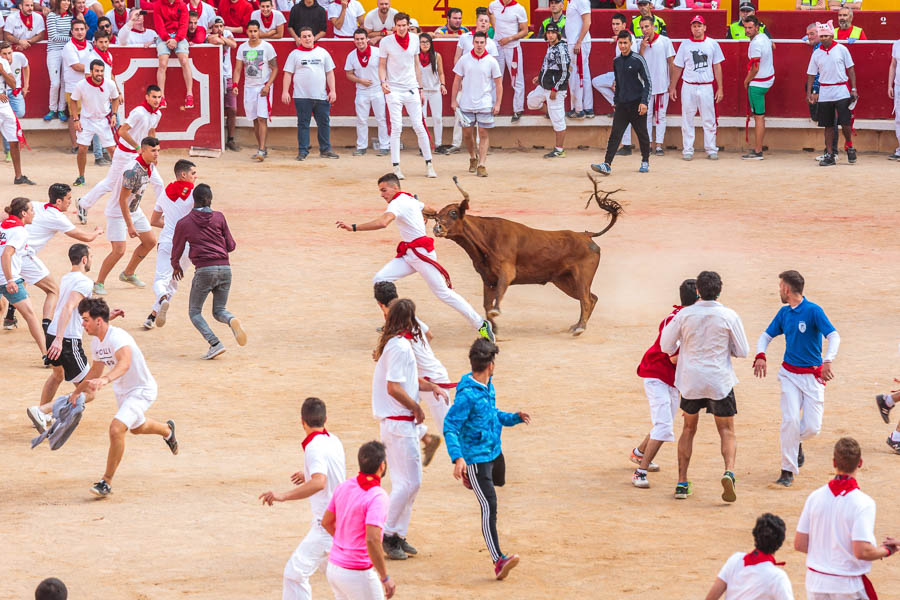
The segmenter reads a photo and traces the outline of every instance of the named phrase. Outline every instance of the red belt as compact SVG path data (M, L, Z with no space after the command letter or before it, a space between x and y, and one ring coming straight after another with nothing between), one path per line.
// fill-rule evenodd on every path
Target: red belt
M386 417L386 419L400 421L404 421L411 422L415 420L415 417L411 415L404 415L400 416L392 416Z
M711 82L692 82L684 81L684 83L692 85L711 85L713 84L712 80Z
M129 148L123 144L120 139L117 144L118 149L119 149L125 152L130 153L136 154L138 150Z
M878 596L870 579L864 574L860 576L864 586L864 590L866 593L869 600L878 600ZM838 577L853 577L855 576L833 574L820 571L808 566L808 570L824 575Z
M423 378L443 389L454 389L457 387L457 383L447 383L435 382L431 379L427 377Z
M825 386L826 383L822 376L822 365L815 367L799 367L783 361L782 366L786 371L796 374L812 374L816 378L818 382Z
M685 84L696 85L713 85L713 82L689 82L683 80ZM714 100L714 108L715 118L716 132L718 125L718 110L716 104Z
M765 78L755 78L750 81L759 82L770 81L768 80L774 79L775 75L774 74L770 76Z
M440 264L423 253L419 251L419 247L428 252L434 251L434 239L427 236L423 236L408 242L402 241L398 244L397 249L396 258L402 258L409 249L421 260L433 266L439 271L446 281L447 287L452 289L452 285L449 274Z
M849 81L844 81L846 82L830 83L824 83L820 82L819 86L839 86L844 85L848 87L849 89Z

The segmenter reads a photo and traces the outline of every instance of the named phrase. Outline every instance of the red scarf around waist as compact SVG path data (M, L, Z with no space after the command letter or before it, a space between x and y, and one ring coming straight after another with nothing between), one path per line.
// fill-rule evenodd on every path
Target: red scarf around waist
M301 444L304 451L308 445L315 437L319 435L323 435L330 436L330 435L324 427L322 431L313 431L303 440Z
M865 592L867 596L868 600L878 600L878 596L870 579L864 574L859 577L861 577ZM852 576L832 574L817 570L808 566L808 570L820 574L837 577L852 577Z
M421 260L435 267L445 279L447 286L452 289L452 286L449 274L438 262L418 250L422 248L426 252L432 252L434 249L434 239L427 236L423 236L408 242L402 241L398 244L397 249L396 257L401 258L410 250Z
M822 365L815 367L799 367L783 361L782 366L788 372L796 374L812 374L821 385L826 385L825 381L822 377Z
M359 472L356 479L359 486L365 491L377 486L381 486L381 479L378 475L372 474L367 474Z

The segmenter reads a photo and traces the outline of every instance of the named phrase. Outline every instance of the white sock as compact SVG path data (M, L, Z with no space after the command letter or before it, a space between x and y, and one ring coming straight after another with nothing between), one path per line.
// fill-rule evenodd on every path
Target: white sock
M890 392L886 394L884 394L884 397L885 405L890 408L894 406L895 403Z
M555 150L559 152L562 152L564 149L561 147L555 147Z
M638 457L643 457L643 452L641 452L638 448L634 448L633 450L634 454Z
M900 442L900 431L894 431L892 432L891 436L891 440Z

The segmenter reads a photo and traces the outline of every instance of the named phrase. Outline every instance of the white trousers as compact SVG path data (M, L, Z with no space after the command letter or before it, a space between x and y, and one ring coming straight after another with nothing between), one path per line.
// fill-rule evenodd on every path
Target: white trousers
M309 579L327 560L333 541L331 535L323 528L318 520L314 520L309 531L289 559L285 566L283 576L283 600L311 600L312 592Z
M665 442L675 442L674 422L679 409L680 401L680 395L677 389L656 378L643 378L645 393L649 402L652 427L650 433L650 439Z
M384 528L384 535L398 534L405 539L408 532L412 511L412 507L422 482L422 463L417 429L414 422L383 419L380 423L381 442L385 445L387 466L391 481L391 492L389 498L389 508Z
M376 120L379 143L379 150L389 147L389 141L384 94L379 90L375 92L356 92L355 105L357 120L356 124L357 138L356 149L365 149L369 146L368 139L369 135L368 118L370 108Z
M157 247L156 271L154 276L153 289L155 297L155 302L152 309L155 313L159 311L162 298L166 295L171 302L172 297L178 288L178 282L172 277L173 271L171 264L171 258L172 246L171 242L160 242ZM186 243L186 246L179 261L182 271L186 271L190 263L189 258L189 247Z
M868 596L864 590L860 590L853 593L826 593L807 591L807 600L868 600Z
M797 374L789 372L782 367L777 374L781 384L781 400L782 420L780 434L782 457L782 469L797 474L799 470L797 459L800 443L817 435L821 430L824 411L824 398L825 386L819 383L813 374Z
M593 86L614 109L614 92L613 87L615 79L613 72L608 72L594 77L591 81ZM631 145L631 126L627 125L622 140L622 145Z
M593 110L593 97L592 80L590 73L589 59L591 47L590 39L582 42L580 54L575 54L571 46L569 50L570 54L571 74L569 86L572 109L576 111ZM582 71L579 75L579 66Z
M384 600L384 590L374 567L366 570L356 570L346 569L329 562L326 571L326 576L334 594L335 600Z
M900 153L900 85L895 85L894 96L894 107L895 127L895 131L898 142L898 147L896 151L898 153Z
M65 93L65 89L62 78L62 50L57 51L46 51L48 73L50 81L49 98L49 111L62 111L66 109Z
M550 99L551 90L547 90L541 87L537 87L528 94L527 99L527 105L530 110L539 110L546 101L548 112L554 131L562 131L566 130L565 114L565 105L566 91L558 91L555 100Z
M709 84L694 85L685 82L681 86L683 154L693 154L695 133L694 117L699 111L704 132L704 148L707 154L717 153L716 136L717 131L713 85Z
M436 297L465 317L475 329L479 329L484 320L462 296L447 286L446 282L443 276L434 266L423 261L416 256L411 249L401 258L394 258L381 269L373 278L373 284L382 281L395 281L418 272ZM431 259L437 261L436 251L424 253Z
M647 130L652 144L655 140L656 145L663 146L666 129L666 114L670 95L666 92L661 94L651 95L647 116Z
M442 114L443 110L441 90L425 90L424 95L425 103L423 107L423 118L430 114L433 131L433 142L435 147L442 145Z
M422 114L422 106L418 90L393 89L391 93L385 96L390 120L390 146L392 163L399 164L400 158L400 139L402 131L402 113L405 108L418 139L419 147L425 160L429 162L432 158L432 154L430 142Z
M420 391L419 396L419 401L420 405L428 405L434 428L434 435L442 436L444 419L450 408L450 404L436 398L430 390L428 391ZM428 432L428 427L423 423L416 426L418 439L421 440L424 435ZM445 381L435 381L435 383L449 383ZM444 390L449 392L450 390Z
M499 54L497 58L501 72L501 81L502 83L503 73L507 71L510 73L510 77L513 90L513 112L523 112L525 99L524 66L522 58L522 51L520 47L514 48L510 48L507 46L498 48Z

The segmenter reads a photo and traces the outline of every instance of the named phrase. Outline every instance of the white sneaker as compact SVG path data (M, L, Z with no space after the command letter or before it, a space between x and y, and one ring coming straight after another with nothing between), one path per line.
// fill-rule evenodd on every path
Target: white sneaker
M170 300L167 298L160 303L160 307L157 313L156 320L155 318L156 327L161 327L165 326L166 322L166 315L170 305Z
M93 287L93 295L106 295L107 293L106 289L104 284L100 283L95 283Z
M27 414L28 416L39 433L44 433L49 426L52 419L52 416L46 414L41 411L38 406L33 406L27 409Z
M211 360L227 351L226 350L225 346L220 342L214 346L210 347L206 354L201 357L204 360Z
M686 161L691 161L693 158L693 153L684 153L682 158Z
M438 176L437 175L435 171L431 162L429 162L425 164L427 165L426 176L428 178L435 178Z
M630 459L634 464L640 465L642 461L642 457L637 455L634 448L631 453ZM651 461L648 466L647 471L650 472L659 472L659 466L655 463Z
M708 153L708 154L707 158L710 160L718 160L718 154L715 152L711 153Z
M397 166L394 166L394 173L397 177L400 180L404 180L405 178L401 170L399 165L395 165Z
M153 328L155 324L155 320L151 317L153 316L148 316L146 320L142 324L145 329L148 330L154 329Z
M650 487L649 482L647 478L646 473L641 473L635 470L632 477L632 482L635 487L639 488L646 489Z

